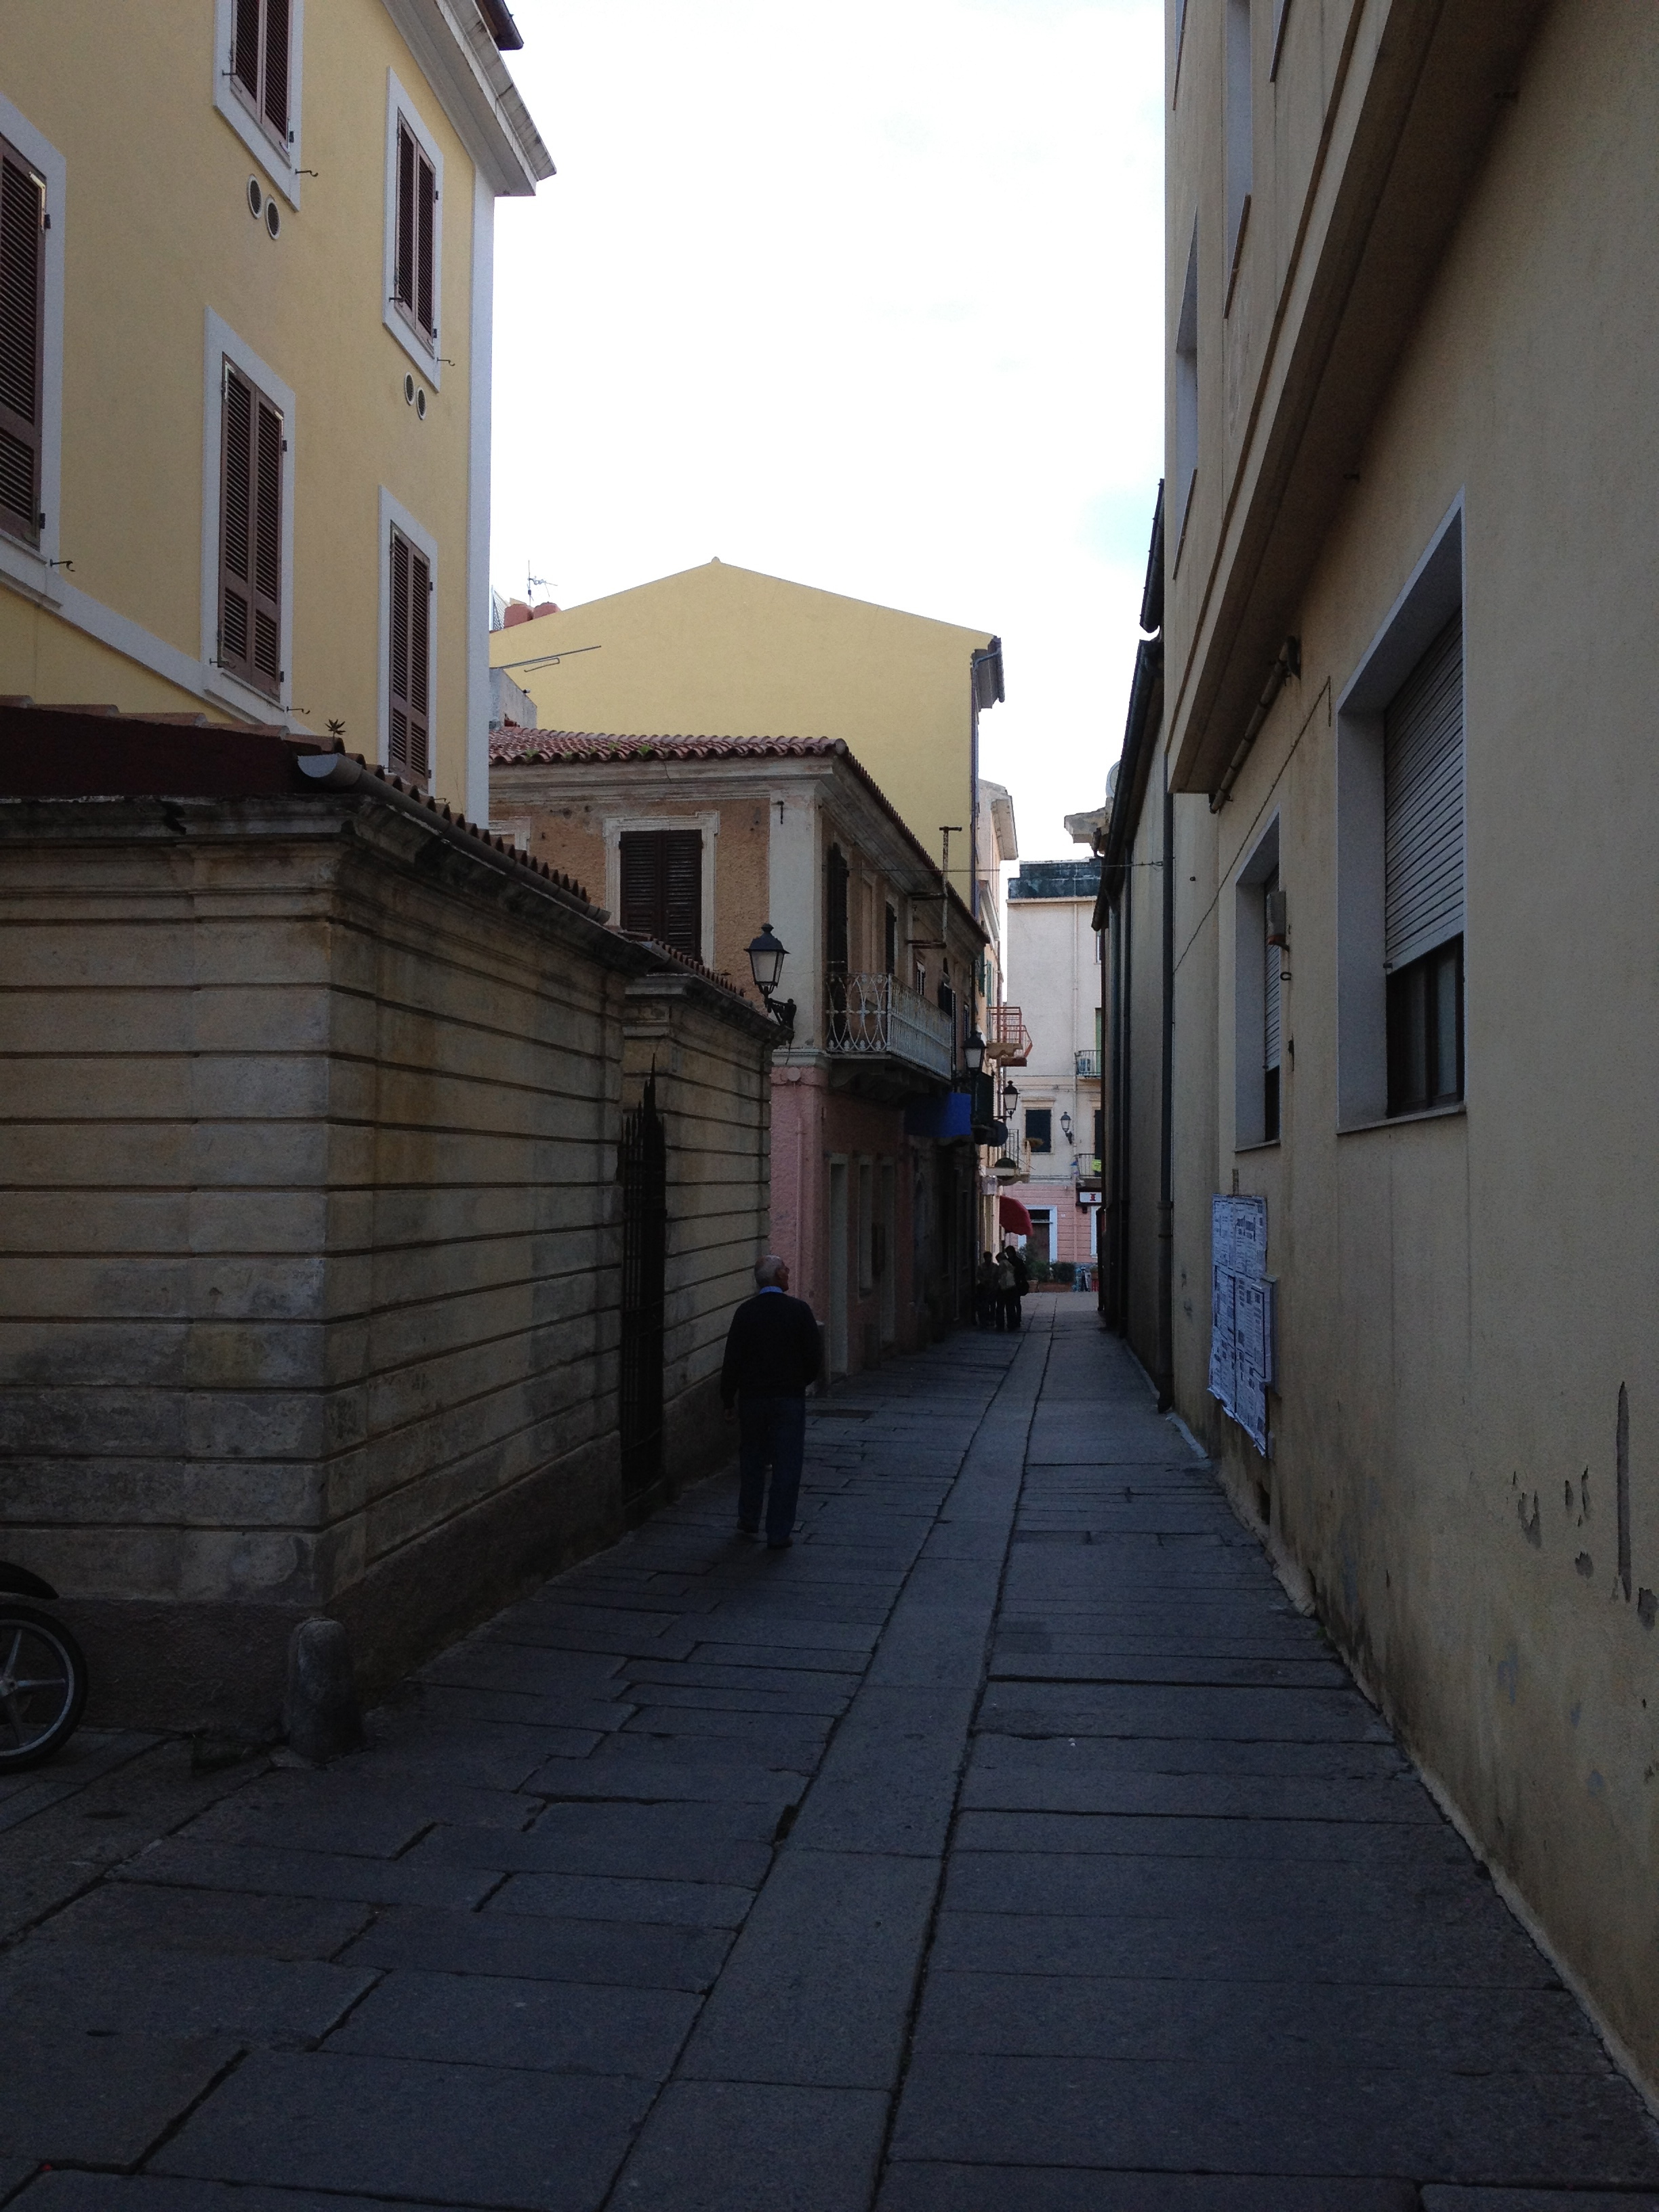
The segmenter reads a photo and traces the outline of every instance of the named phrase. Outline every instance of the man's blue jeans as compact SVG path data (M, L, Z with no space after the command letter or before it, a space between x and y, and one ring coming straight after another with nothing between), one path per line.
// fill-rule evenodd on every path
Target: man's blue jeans
M766 1531L769 1543L781 1544L789 1538L794 1522L803 1465L805 1412L804 1395L764 1397L739 1394L739 1522L752 1529L760 1524L763 1494L766 1501ZM773 1472L769 1494L765 1473L769 1462Z

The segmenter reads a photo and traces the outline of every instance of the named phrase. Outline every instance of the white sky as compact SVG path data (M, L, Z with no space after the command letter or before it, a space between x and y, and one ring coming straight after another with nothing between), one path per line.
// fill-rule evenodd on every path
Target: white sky
M526 47L509 62L560 170L532 201L500 204L497 235L493 580L570 606L711 557L1002 635L1009 699L982 720L982 772L1012 788L1024 857L1073 855L1060 816L1098 803L1121 738L1161 445L1162 0L847 0L833 9L763 0L514 0Z

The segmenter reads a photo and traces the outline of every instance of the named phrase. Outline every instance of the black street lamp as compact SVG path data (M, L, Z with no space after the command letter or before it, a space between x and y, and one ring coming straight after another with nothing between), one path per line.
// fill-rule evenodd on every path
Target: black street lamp
M796 1007L793 1000L780 1006L774 1003L774 993L777 990L787 951L767 922L763 925L762 933L749 944L748 953L755 984L768 1010L786 1032L793 1031Z
M963 1045L963 1060L970 1075L977 1076L982 1069L985 1054L985 1042L976 1026L969 1033Z

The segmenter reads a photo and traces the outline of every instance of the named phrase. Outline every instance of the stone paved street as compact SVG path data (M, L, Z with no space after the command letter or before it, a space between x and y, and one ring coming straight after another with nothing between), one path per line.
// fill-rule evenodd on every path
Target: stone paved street
M14 1942L0 1960L0 2200L40 2212L359 2212L421 2204L579 2212L1656 2212L1659 2136L1567 1995L1420 1785L1083 1298L1033 1297L1022 1340L970 1335L864 1378L813 1414L797 1544L775 1556L734 1537L734 1482L716 1480L434 1662L374 1721L373 1750L320 1773L274 1764L191 1779L180 1746L95 1737L0 1802L0 1889Z

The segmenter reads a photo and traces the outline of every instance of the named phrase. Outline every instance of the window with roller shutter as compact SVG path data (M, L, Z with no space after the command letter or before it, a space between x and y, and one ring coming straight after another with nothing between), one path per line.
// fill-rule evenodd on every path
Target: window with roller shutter
M44 184L28 162L7 142L0 138L0 528L32 545L39 544L40 528L43 369L46 194Z
M227 359L222 362L218 661L221 667L275 698L285 675L281 666L282 562L282 500L284 418L276 405Z
M437 325L435 257L437 185L434 166L405 120L399 119L397 141L396 226L394 301L428 345L435 344Z
M388 764L396 771L417 781L425 782L430 775L430 690L433 579L429 562L394 525L390 534Z
M702 957L702 840L700 831L694 830L623 832L619 839L621 926L624 931L646 935L695 960Z
M1394 1115L1454 1104L1463 1096L1464 750L1462 617L1460 611L1421 659L1386 711L1384 720L1384 954L1387 981L1388 1112Z
M234 0L234 35L230 74L236 89L285 155L292 136L290 100L291 0Z

